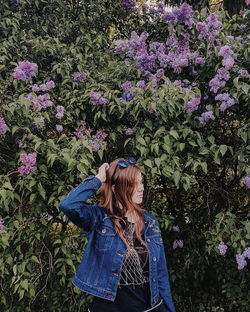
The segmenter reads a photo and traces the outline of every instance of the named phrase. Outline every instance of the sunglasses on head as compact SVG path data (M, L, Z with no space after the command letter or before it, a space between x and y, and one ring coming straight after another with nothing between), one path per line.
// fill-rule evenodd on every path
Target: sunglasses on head
M117 165L118 164L121 168L126 168L130 165L128 164L136 164L136 160L132 157L128 157L127 159L118 161Z

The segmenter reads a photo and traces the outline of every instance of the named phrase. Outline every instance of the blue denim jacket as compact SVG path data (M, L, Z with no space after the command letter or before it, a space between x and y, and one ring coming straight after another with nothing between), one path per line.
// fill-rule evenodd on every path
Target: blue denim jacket
M126 251L125 245L115 231L112 220L108 217L104 209L97 205L90 205L86 203L89 197L95 193L100 188L102 184L100 180L94 176L90 176L80 183L77 187L70 191L66 197L59 202L59 207L72 222L86 231L88 242L80 265L72 281L72 283L83 291L102 298L113 301L115 300L122 264ZM153 307L158 301L161 296L171 312L175 312L169 283L169 279L163 243L159 224L155 216L151 215L150 213L144 212L145 224L145 240L147 244L149 252L149 281L151 293L151 306Z

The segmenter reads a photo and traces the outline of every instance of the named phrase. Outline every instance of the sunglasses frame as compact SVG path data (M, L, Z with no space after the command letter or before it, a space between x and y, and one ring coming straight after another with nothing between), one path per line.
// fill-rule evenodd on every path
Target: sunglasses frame
M136 160L132 157L129 157L126 159L118 161L117 165L118 164L120 168L126 168L130 165L128 164L134 164L132 165L136 164Z

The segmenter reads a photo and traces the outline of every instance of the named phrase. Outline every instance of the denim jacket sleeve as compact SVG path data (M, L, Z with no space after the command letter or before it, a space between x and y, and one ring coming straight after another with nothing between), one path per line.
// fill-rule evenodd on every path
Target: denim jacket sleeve
M86 231L91 231L94 227L96 223L104 214L104 213L100 207L96 205L90 205L86 203L90 196L94 194L101 186L102 184L100 180L94 176L90 176L83 181L76 187L69 192L65 198L60 201L59 205L59 209L63 211L66 216L76 225L82 228Z

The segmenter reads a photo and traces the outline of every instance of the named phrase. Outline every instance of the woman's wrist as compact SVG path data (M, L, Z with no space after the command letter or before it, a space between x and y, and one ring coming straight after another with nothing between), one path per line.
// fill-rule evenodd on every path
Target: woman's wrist
M98 174L94 176L99 179L101 182L102 183L104 183L105 182L102 176Z

